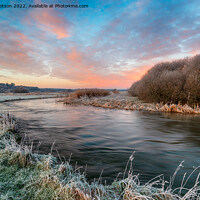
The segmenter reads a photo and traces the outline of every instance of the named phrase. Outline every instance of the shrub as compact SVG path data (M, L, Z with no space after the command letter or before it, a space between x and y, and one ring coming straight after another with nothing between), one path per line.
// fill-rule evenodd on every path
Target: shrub
M114 89L111 91L115 94L119 94L119 91L116 89Z
M16 93L29 93L29 90L27 88L23 87L16 87L13 92Z
M99 97L106 96L110 95L110 91L102 89L81 89L79 90L78 90L74 92L73 92L71 96L75 98L80 98L85 96L90 98L93 97Z
M165 62L157 64L151 69L142 77L140 81L136 82L130 87L128 92L132 96L138 96L142 100L149 102L179 103L178 102L184 103L195 104L200 103L200 55L197 55L191 58L187 58L170 62Z
M128 90L129 95L134 96L138 96L138 87L140 82L138 81L133 84L132 85Z

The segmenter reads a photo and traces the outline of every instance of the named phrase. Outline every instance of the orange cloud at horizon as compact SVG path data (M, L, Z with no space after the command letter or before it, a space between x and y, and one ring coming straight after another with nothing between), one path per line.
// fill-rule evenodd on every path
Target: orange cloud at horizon
M3 72L7 75L3 75L3 73L0 74L0 83L15 83L15 85L20 85L37 87L44 88L76 88L78 87L77 83L76 83L72 81L56 78L55 77L43 76L37 77L29 75L26 75L19 73L16 75L15 76L10 73L7 73Z
M69 80L65 79L55 78L47 77L49 78L37 77L27 78L26 75L23 79L21 78L17 78L13 77L9 78L1 78L1 79L4 83L8 82L9 83L13 82L17 85L34 86L44 88L73 88L71 89L80 88L125 88L125 89L130 87L135 80L126 79L126 77L113 75L108 75L104 77L102 76L89 76L84 78L86 79L80 82L76 82Z
M140 80L147 72L150 68L152 68L153 65L145 66L147 65L143 66L142 66L138 68L127 71L124 72L125 75L128 80L133 80L133 82Z
M135 82L139 80L146 74L148 70L152 68L154 64L160 61L149 62L149 65L139 66L141 67L135 67L131 69L127 70L122 70L121 72L115 73L108 72L103 73L99 71L98 72L92 62L85 59L85 53L78 51L76 47L72 47L70 52L65 52L65 56L66 60L61 60L63 62L60 68L56 67L52 70L56 72L45 76L40 75L36 76L32 75L27 75L22 72L15 75L10 76L11 78L6 79L6 75L5 77L4 74L0 74L1 79L5 80L7 82L13 82L19 85L25 85L42 87L61 88L73 88L71 89L78 88L128 88ZM24 56L20 52L15 53L22 57Z
M68 49L60 49L53 58L54 64L52 68L53 73L52 74L47 62L47 64L42 62L47 58L45 57L40 60L40 52L35 47L31 37L30 38L20 31L14 30L15 34L11 34L10 30L6 35L0 31L0 36L2 35L8 41L5 43L0 43L3 50L0 54L3 59L0 60L0 65L1 69L6 70L11 73L6 77L6 73L1 75L1 79L5 82L13 82L17 85L22 85L43 87L62 88L129 88L132 83L140 79L151 66L144 66L135 68L128 70L122 70L117 73L111 72L106 66L104 69L104 63L94 60L90 51L82 51L74 45ZM49 12L48 14L45 16L49 16ZM9 54L9 57L5 56ZM12 48L14 46L17 48Z
M151 66L144 66L124 71L121 71L121 73L112 73L108 71L104 73L97 71L92 62L87 60L85 55L84 54L84 53L78 51L77 48L73 47L70 52L66 52L66 59L60 63L64 67L59 70L57 69L53 69L53 71L52 76L56 77L65 78L78 84L79 88L88 88L86 87L93 88L129 88L132 84L134 82L139 80L147 71L147 70L151 68Z
M0 53L4 58L0 60L0 68L6 70L10 73L8 78L2 74L1 80L4 80L4 82L13 82L17 85L22 85L43 87L62 88L129 88L132 83L140 79L151 66L144 66L135 68L128 70L115 73L111 72L108 68L103 68L104 65L99 62L95 61L88 52L83 52L79 50L76 46L72 46L69 51L69 49L63 50L55 55L54 59L55 63L52 68L53 74L48 69L49 66L42 63L43 59L37 60L39 58L40 52L34 50L34 44L31 39L24 34L16 30L14 35L9 33L3 37L7 39L7 43L2 43L2 48L5 50ZM13 45L17 48L12 48ZM6 57L7 54L10 57ZM0 33L1 36L1 30Z

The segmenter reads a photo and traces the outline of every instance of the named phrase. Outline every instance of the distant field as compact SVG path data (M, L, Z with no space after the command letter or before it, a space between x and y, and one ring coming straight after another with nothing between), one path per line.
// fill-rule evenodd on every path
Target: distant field
M55 93L53 94L47 94L41 95L37 94L39 95L34 94L32 95L28 94L30 95L24 94L10 94L0 93L0 102L10 101L19 100L37 99L40 98L38 99L42 98L40 99L45 98L49 98L58 97L59 94L59 97L64 95L62 94Z

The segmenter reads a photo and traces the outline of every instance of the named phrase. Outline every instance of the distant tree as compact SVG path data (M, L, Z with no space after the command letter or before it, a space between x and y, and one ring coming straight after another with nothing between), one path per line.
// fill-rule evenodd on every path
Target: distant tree
M18 86L20 87L16 87L13 92L16 93L29 93L29 90L26 88L22 86Z
M15 86L15 83L11 83L10 86L13 87Z

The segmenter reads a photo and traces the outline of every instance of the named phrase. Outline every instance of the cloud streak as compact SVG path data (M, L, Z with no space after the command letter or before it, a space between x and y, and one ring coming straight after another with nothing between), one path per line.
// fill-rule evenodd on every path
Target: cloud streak
M32 17L28 20L30 20L40 29L45 32L46 32L46 35L51 34L55 35L56 37L56 39L61 39L70 37L70 30L72 26L72 23L71 23L66 19L58 12L54 11L56 10L43 9L44 10L35 11L31 12L30 16Z

